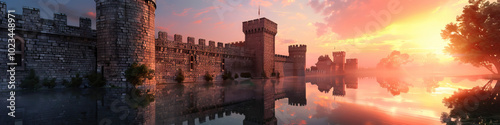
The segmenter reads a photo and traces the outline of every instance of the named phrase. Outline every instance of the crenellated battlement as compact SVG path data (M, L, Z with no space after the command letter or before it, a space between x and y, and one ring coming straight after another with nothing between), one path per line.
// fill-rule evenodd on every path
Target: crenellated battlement
M45 19L40 17L40 9L36 8L27 7L23 7L22 12L18 12L14 13L16 21L16 27L18 27L18 30L25 31L38 32L52 34L72 36L86 37L91 38L95 38L96 36L95 30L91 29L92 24L91 19L87 18L80 17L79 26L74 26L68 25L67 19L67 15L63 13L54 13L53 19ZM7 6L5 2L0 2L0 14L7 15ZM1 23L6 24L7 22L6 18L1 18ZM0 25L1 28L7 28L7 25Z
M349 58L351 59L346 59L346 64L358 64L358 59L354 58Z
M289 49L289 53L296 52L306 52L307 50L307 45L300 44L298 45L290 45L288 49Z
M275 35L277 34L277 24L274 22L268 19L263 17L263 18L247 21L243 22L243 32L246 34L261 33L263 32Z
M156 51L166 51L170 50L175 52L192 53L194 54L199 53L213 53L211 55L227 55L247 57L251 57L253 52L253 51L246 48L242 46L238 46L235 44L242 44L245 42L238 41L240 42L227 43L217 42L210 40L207 45L205 39L198 39L198 43L195 43L196 38L191 36L187 37L187 41L185 42L182 41L183 37L179 34L174 34L174 41L168 40L168 33L163 31L158 32L158 37L155 42L156 47Z
M332 56L335 57L341 56L345 57L346 53L345 51L339 51L335 52L332 52Z

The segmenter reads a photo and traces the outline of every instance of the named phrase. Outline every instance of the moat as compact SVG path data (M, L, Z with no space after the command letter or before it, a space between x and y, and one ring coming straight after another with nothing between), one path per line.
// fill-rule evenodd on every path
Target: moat
M88 89L69 89L39 90L35 92L21 91L16 91L16 120L9 117L0 117L1 123L46 124L135 124L145 122L145 120L153 120L157 124L195 124L210 125L229 124L233 125L244 124L310 124L315 125L340 124L441 124L441 113L451 111L443 104L443 99L450 96L459 89L468 89L478 86L482 87L487 84L489 80L476 78L454 77L431 77L385 78L367 77L361 78L345 76L339 77L325 76L289 77L279 79L255 80L236 80L228 82L202 83L167 84L158 85L153 102L141 103L145 100L141 96L135 102L128 100L130 90L122 88ZM139 105L154 106L146 111ZM494 79L488 86L493 87L498 87ZM0 113L7 114L7 108L1 108ZM2 92L1 94L6 97L8 93ZM8 104L4 99L3 104Z

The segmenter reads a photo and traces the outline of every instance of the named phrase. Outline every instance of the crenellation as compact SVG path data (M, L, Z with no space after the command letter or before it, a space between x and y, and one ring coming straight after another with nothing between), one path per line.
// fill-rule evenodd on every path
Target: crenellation
M182 43L182 35L176 34L174 34L174 41L177 42Z
M158 34L158 39L162 41L165 41L165 43L168 39L168 33L163 31L159 31Z
M187 37L187 43L190 44L194 45L195 43L194 44L195 38L193 37Z
M221 42L217 42L217 47L219 48L223 48L223 43Z
M215 41L209 41L209 47L215 47Z
M198 45L205 46L206 46L205 39L199 39L198 41Z

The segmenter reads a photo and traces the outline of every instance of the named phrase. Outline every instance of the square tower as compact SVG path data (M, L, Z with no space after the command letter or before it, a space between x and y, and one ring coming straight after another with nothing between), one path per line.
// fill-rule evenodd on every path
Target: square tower
M262 18L253 20L243 22L243 31L245 35L245 47L254 51L255 51L255 57L254 62L255 68L252 74L257 77L261 77L261 74L265 73L267 77L273 72L274 66L275 44L275 36L277 33L277 24L274 22L266 18Z

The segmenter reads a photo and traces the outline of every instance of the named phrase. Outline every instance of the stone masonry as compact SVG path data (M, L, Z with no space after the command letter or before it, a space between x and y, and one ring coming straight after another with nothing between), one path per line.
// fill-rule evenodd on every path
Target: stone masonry
M175 34L173 40L167 39L168 33L159 31L157 40L154 36L154 24L156 5L154 0L95 0L97 13L96 30L91 29L91 19L81 17L79 26L73 26L67 25L67 15L59 13L55 14L53 19L46 19L40 18L40 10L35 8L23 8L23 12L15 12L20 14L15 14L16 24L16 59L19 65L16 69L16 78L17 84L33 69L42 78L57 78L57 84L64 80L69 80L77 74L81 76L94 72L103 73L109 85L123 86L127 83L124 76L124 71L134 62L144 64L155 70L155 78L146 82L145 87L153 87L158 83L174 83L175 75L179 69L183 71L186 78L185 82L195 82L202 81L205 73L211 74L216 80L220 80L224 71L232 71L232 75L246 72L250 73L255 77L260 77L263 72L269 77L274 73L280 73L280 76L304 76L306 45L289 45L289 56L275 54L275 36L277 32L277 23L265 18L242 22L242 29L245 34L245 40L231 43L225 43L191 37L187 37L184 42L182 35ZM7 34L7 19L5 15L0 21L0 32ZM7 58L0 58L0 70L7 70ZM7 77L1 77L0 90L7 89ZM0 14L7 14L7 6L4 2L0 2ZM0 46L0 54L7 55L7 46ZM0 39L7 41L8 35L2 35ZM1 76L8 76L7 72L0 72Z

